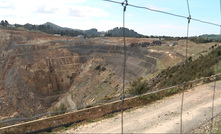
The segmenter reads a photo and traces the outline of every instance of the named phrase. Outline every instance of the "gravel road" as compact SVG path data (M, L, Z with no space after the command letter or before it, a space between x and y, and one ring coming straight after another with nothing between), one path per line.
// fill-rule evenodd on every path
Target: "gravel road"
M169 97L167 97L156 102L131 111L124 112L124 132L127 133L180 133L180 120L181 98L182 93ZM212 114L212 105L213 91L214 81L213 83L202 85L186 91L184 96L183 119L183 133L189 132L198 127L210 119ZM121 133L121 115L119 114L111 118L110 118L95 122L86 124L75 128L71 128L65 132L68 133ZM220 113L221 109L221 81L217 81L217 84L215 94L215 100L214 115Z
M74 103L71 97L73 97L69 94L67 97L67 100L71 108L72 109L76 109L77 108L75 102Z

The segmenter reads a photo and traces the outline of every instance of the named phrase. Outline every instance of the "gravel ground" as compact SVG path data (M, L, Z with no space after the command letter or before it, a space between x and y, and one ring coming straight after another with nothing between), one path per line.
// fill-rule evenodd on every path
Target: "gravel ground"
M127 133L180 133L180 120L181 98L182 93L169 97L167 97L156 102L131 111L124 112L124 132ZM185 92L184 98L183 117L183 123L182 121L183 126L182 133L200 133L204 132L210 133L210 125L205 125L209 123L205 123L211 119L212 112L212 108L213 88L214 83L210 83L196 87ZM76 128L71 128L65 131L65 133L121 133L121 115L119 114L111 118L110 118L95 122L82 125ZM221 110L221 81L218 81L216 87L214 114L215 115L219 114ZM217 130L214 126L214 132ZM204 128L202 125L205 124Z
M211 125L212 121L211 120L202 125L194 130L189 133L198 133L196 134L201 133L206 133L204 134L214 133L220 133L221 131L220 132L221 128L220 126L221 124L221 114L219 114L215 116L213 120L213 123L212 128L211 130Z

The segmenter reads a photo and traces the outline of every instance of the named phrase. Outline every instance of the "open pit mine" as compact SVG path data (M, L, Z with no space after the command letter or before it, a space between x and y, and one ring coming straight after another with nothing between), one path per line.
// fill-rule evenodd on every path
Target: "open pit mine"
M58 110L77 109L91 105L95 105L101 102L120 98L122 87L123 61L124 52L123 47L123 41L121 37L107 37L85 38L54 36L39 32L32 32L25 30L14 30L0 29L0 115L0 120L12 118L30 117L44 113ZM140 77L159 71L159 63L167 61L171 59L179 61L183 59L182 55L155 50L151 49L153 45L160 45L156 41L154 44L154 39L148 38L126 38L126 55L126 86L129 86L132 81L137 79Z

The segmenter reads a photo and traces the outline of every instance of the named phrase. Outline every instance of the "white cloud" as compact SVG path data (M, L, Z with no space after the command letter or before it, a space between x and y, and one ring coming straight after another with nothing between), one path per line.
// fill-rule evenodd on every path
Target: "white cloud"
M182 25L166 24L161 23L157 24L145 24L139 23L141 24L134 24L136 25L130 24L127 26L132 29L133 29L139 33L146 35L160 35L177 36L186 36L186 25Z
M37 0L33 1L27 0L1 0L0 3L0 12L2 17L5 17L1 19L8 20L10 24L11 23L19 23L23 24L28 23L32 23L36 24L43 23L49 21L56 23L57 21L61 22L62 20L69 21L73 22L74 20L85 21L85 19L91 19L107 17L109 14L101 8L97 7L86 6L86 0Z
M59 9L55 7L50 7L43 5L41 6L36 9L36 13L45 14L51 13L49 14L53 13L57 13L55 12Z
M69 7L68 12L69 15L73 17L78 17L82 18L81 17L85 18L92 17L107 17L108 15L109 14L102 9L98 8L97 8L86 6L71 6L73 7Z
M11 6L12 4L10 1L6 0L1 0L0 3L0 9L8 9L13 7Z
M56 23L61 26L70 27L76 29L89 30L87 29L95 28L99 30L100 31L106 31L114 28L115 27L121 27L122 25L122 23L117 21L105 20L93 20L87 19L83 21L79 19L79 20L70 21L66 22L62 22Z
M155 5L151 4L147 4L147 6L145 6L151 9L163 11L167 11L171 9L169 8L167 8L159 7Z

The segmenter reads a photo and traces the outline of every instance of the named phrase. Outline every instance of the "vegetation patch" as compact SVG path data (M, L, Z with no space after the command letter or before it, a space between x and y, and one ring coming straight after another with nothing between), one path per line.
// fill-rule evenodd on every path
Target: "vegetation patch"
M62 103L59 107L54 108L52 113L55 113L52 115L57 115L65 113L65 112L67 109L65 105L65 104Z
M143 80L142 76L140 79L139 77L139 79L132 82L130 86L129 93L130 91L130 94L136 95L141 94L148 90L147 83L147 81Z
M108 119L106 118L111 118L115 116L112 114L108 114L103 117L105 118Z
M171 95L179 92L180 90L177 86L176 88L170 89L169 89L165 91L166 93Z
M210 51L207 55L203 55L199 56L200 57L193 61L192 57L188 57L188 59L186 63L180 64L161 71L156 77L148 81L141 80L139 79L131 84L131 88L130 88L132 92L129 93L134 94L139 94L147 92L150 89L159 89L172 86L181 84L185 82L210 76L221 72L221 68L218 68L218 73L216 70L216 66L219 62L221 59L221 47L218 47L215 43L215 45L211 47ZM174 88L174 91L167 91L172 93L176 92Z
M96 121L92 119L88 119L87 122L91 123Z
M219 120L218 123L217 129L216 133L221 133L221 120Z
M106 67L101 67L101 65L99 65L95 67L95 70L100 71L105 71L106 69Z
M148 96L142 95L140 96L139 97L139 98L145 100L146 102L150 102L151 100L152 99Z
M102 91L103 89L104 88L100 85L98 85L97 88L98 91Z
M101 66L99 65L95 67L95 70L100 70Z

